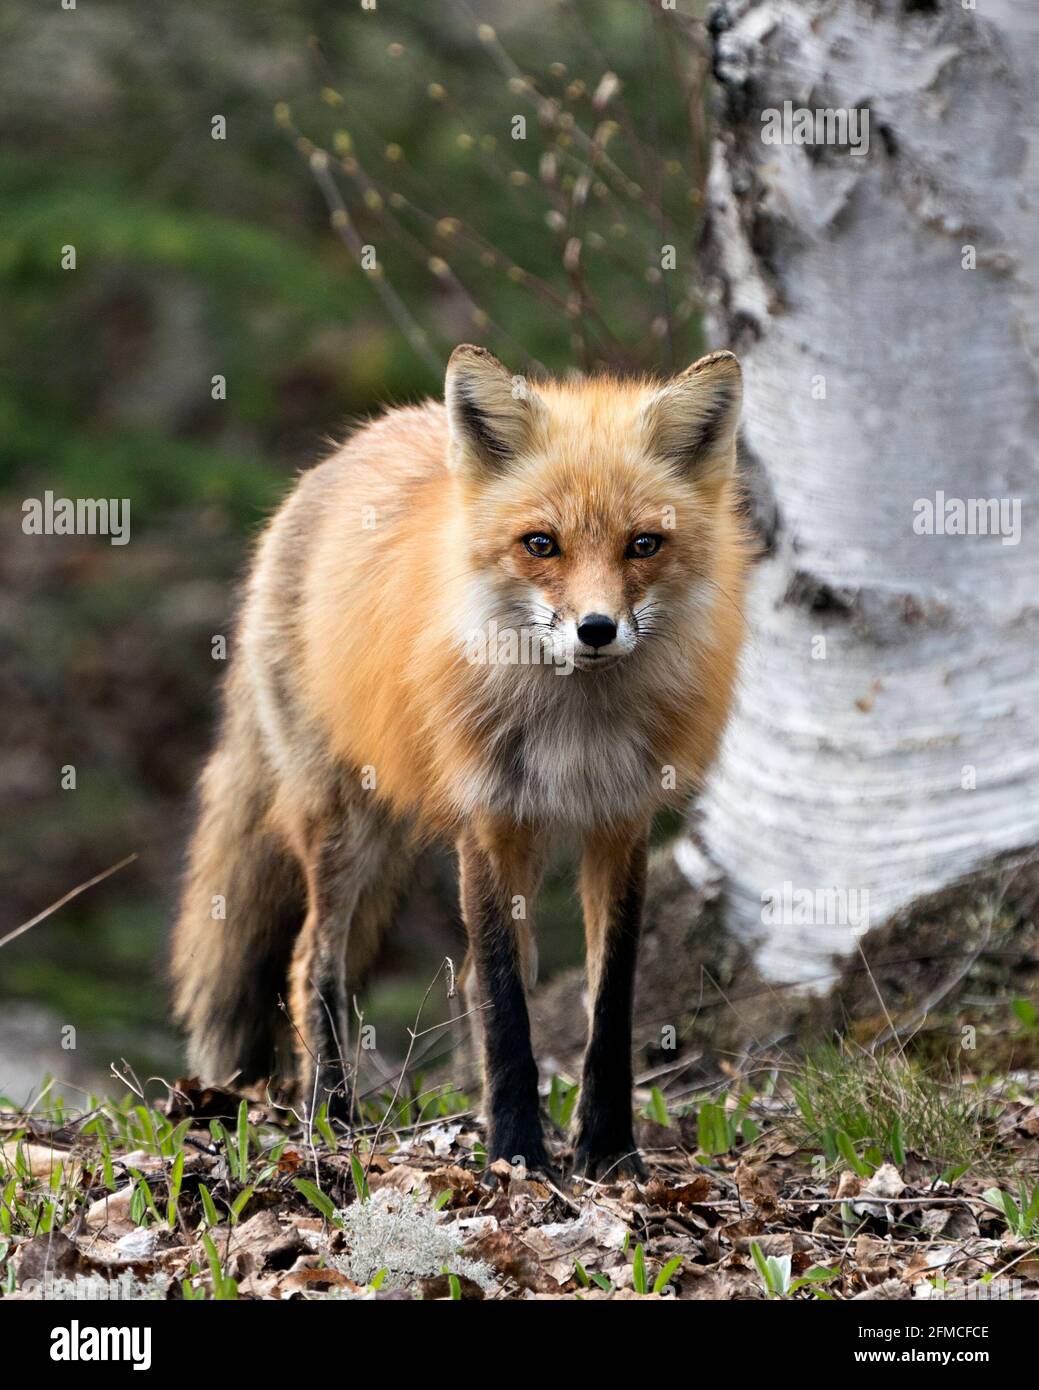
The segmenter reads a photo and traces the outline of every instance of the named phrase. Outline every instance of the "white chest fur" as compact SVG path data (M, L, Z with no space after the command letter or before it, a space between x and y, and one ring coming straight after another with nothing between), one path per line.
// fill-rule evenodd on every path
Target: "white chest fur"
M484 756L460 778L457 790L461 808L468 814L488 813L522 821L537 821L580 827L613 822L642 813L663 797L665 772L651 748L642 710L618 671L591 672L575 671L562 677L550 670L530 674L530 681L499 681L494 715L488 718Z

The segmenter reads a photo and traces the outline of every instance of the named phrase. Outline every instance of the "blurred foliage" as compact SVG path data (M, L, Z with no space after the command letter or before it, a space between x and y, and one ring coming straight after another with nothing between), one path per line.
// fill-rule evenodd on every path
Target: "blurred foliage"
M693 255L706 162L703 91L707 68L694 4L670 12L643 0L552 4L379 2L373 11L337 0L193 5L186 0L94 1L71 10L11 0L0 15L0 197L0 282L7 331L0 342L0 506L6 542L0 562L7 598L0 620L8 749L2 780L5 931L129 852L140 849L140 861L3 950L0 994L47 1005L103 1061L139 1047L150 1065L177 1066L166 1022L162 958L194 776L210 736L218 665L210 659L211 634L229 631L233 579L243 568L246 544L299 469L320 457L331 434L383 404L438 391L443 361L457 340L485 342L513 367L670 369L701 349ZM20 502L47 489L66 496L131 498L133 541L115 549L102 538L23 537ZM558 966L578 954L572 893L558 879L549 885L542 960ZM396 943L395 967L429 979L430 949ZM59 790L60 767L77 765L77 790ZM664 246L675 247L675 271L660 270ZM360 247L373 247L376 269L362 269ZM226 139L212 139L215 116L226 119ZM226 378L226 399L213 399L215 376ZM75 247L75 269L61 268L65 247Z

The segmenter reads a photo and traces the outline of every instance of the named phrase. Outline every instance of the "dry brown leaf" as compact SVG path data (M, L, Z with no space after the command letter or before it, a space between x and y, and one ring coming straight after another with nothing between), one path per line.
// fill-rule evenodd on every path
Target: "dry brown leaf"
M334 1287L360 1291L361 1287L339 1271L328 1267L322 1268L301 1267L290 1270L281 1278L278 1285L283 1298L293 1293L320 1292Z
M932 1236L941 1236L947 1239L956 1240L970 1239L979 1235L979 1225L968 1205L943 1205L926 1208L921 1212L921 1229Z
M780 1210L779 1195L774 1183L761 1165L755 1166L741 1159L734 1174L741 1200L745 1203L752 1205L760 1215L767 1218L775 1214Z
M85 1216L85 1225L92 1231L104 1231L119 1234L136 1227L129 1215L134 1189L131 1184L114 1193L108 1194L94 1201L87 1209Z
M877 1169L860 1189L860 1200L852 1201L852 1209L859 1215L869 1215L878 1220L890 1220L896 1215L891 1203L905 1192L906 1185L900 1173L893 1164L883 1164ZM882 1200L872 1202L864 1199L871 1197Z
M648 1205L674 1209L682 1205L691 1205L703 1203L707 1197L711 1184L707 1175L701 1174L688 1183L672 1186L655 1179L648 1182L643 1190L643 1197Z
M241 1093L217 1086L203 1086L198 1077L177 1079L165 1107L166 1117L175 1123L186 1118L200 1120L236 1118L241 1100L245 1097Z
M426 1173L415 1167L403 1164L382 1173L373 1170L369 1172L369 1189L374 1192L383 1189L391 1189L408 1195L424 1184Z
M897 1278L889 1278L879 1284L872 1286L853 1296L853 1301L884 1301L909 1299L912 1295L908 1286Z
M95 1272L96 1263L83 1253L75 1243L60 1231L56 1231L32 1238L20 1246L17 1253L17 1270L18 1284L22 1285L31 1280L42 1281L59 1277L73 1278L78 1275L88 1275Z
M858 1175L846 1170L840 1173L837 1188L834 1196L839 1199L847 1199L858 1195L861 1190L862 1180Z
M288 1269L299 1256L311 1249L294 1223L282 1223L271 1210L262 1210L235 1229L232 1235L230 1253L237 1269L236 1277L277 1269Z
M867 1284L874 1284L892 1276L896 1268L895 1253L889 1242L868 1234L861 1234L855 1240L853 1248L853 1269Z
M736 1299L763 1299L765 1295L759 1279L741 1266L729 1269L705 1269L695 1265L682 1268L679 1297L683 1300L704 1301L730 1301Z
M589 1204L582 1211L579 1217L573 1220L545 1224L531 1229L525 1234L525 1240L539 1259L542 1267L561 1285L573 1277L575 1261L598 1268L603 1256L622 1249L629 1232L626 1223L615 1217L602 1204Z
M418 1282L418 1289L424 1300L437 1300L450 1299L454 1297L451 1278L447 1275L422 1277ZM453 1276L457 1282L458 1290L462 1301L475 1301L484 1299L485 1293L482 1287L464 1275Z
M559 1282L544 1272L538 1259L528 1244L514 1234L497 1230L465 1243L465 1254L483 1260L501 1276L515 1281L520 1287L541 1292L555 1290Z
M0 1171L9 1174L16 1171L16 1158L20 1147L23 1164L27 1164L29 1172L33 1177L48 1181L55 1171L63 1168L66 1182L77 1183L82 1173L82 1162L71 1155L68 1150L31 1142L18 1144L10 1141L0 1147Z

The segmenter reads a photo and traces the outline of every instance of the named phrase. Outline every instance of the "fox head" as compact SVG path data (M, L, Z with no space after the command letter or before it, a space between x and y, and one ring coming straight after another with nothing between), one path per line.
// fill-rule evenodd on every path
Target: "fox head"
M500 629L528 630L551 659L592 672L625 663L649 647L677 646L709 596L721 512L728 508L741 396L741 371L732 352L711 352L668 382L603 378L534 384L512 375L487 350L464 344L453 352L447 370L445 396L450 428L449 461L460 491L457 541L470 575L470 616L473 630L493 620Z

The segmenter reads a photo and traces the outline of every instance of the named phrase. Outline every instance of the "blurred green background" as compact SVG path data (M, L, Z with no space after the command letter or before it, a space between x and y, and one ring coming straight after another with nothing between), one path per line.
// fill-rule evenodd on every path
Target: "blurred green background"
M9 0L0 19L0 266L5 331L0 346L0 547L3 728L0 936L133 851L138 860L0 950L0 1091L22 1101L46 1068L71 1081L95 1079L124 1056L141 1072L179 1073L179 1047L168 1020L163 960L196 775L210 739L222 663L211 658L212 635L231 632L234 592L254 536L299 469L316 461L357 416L439 390L444 360L456 341L484 342L515 369L682 366L702 349L694 254L704 182L706 57L699 6L681 0L673 12L647 0L534 3L289 3L79 2L74 9ZM449 876L434 862L393 941L370 1003L371 1017L400 1032L446 948L460 955ZM117 547L100 536L24 536L21 503L44 495L131 499L132 541ZM555 874L541 914L541 963L551 971L581 954L569 882ZM76 1048L62 1051L61 1028L72 1025ZM67 765L76 768L75 790L60 786Z

